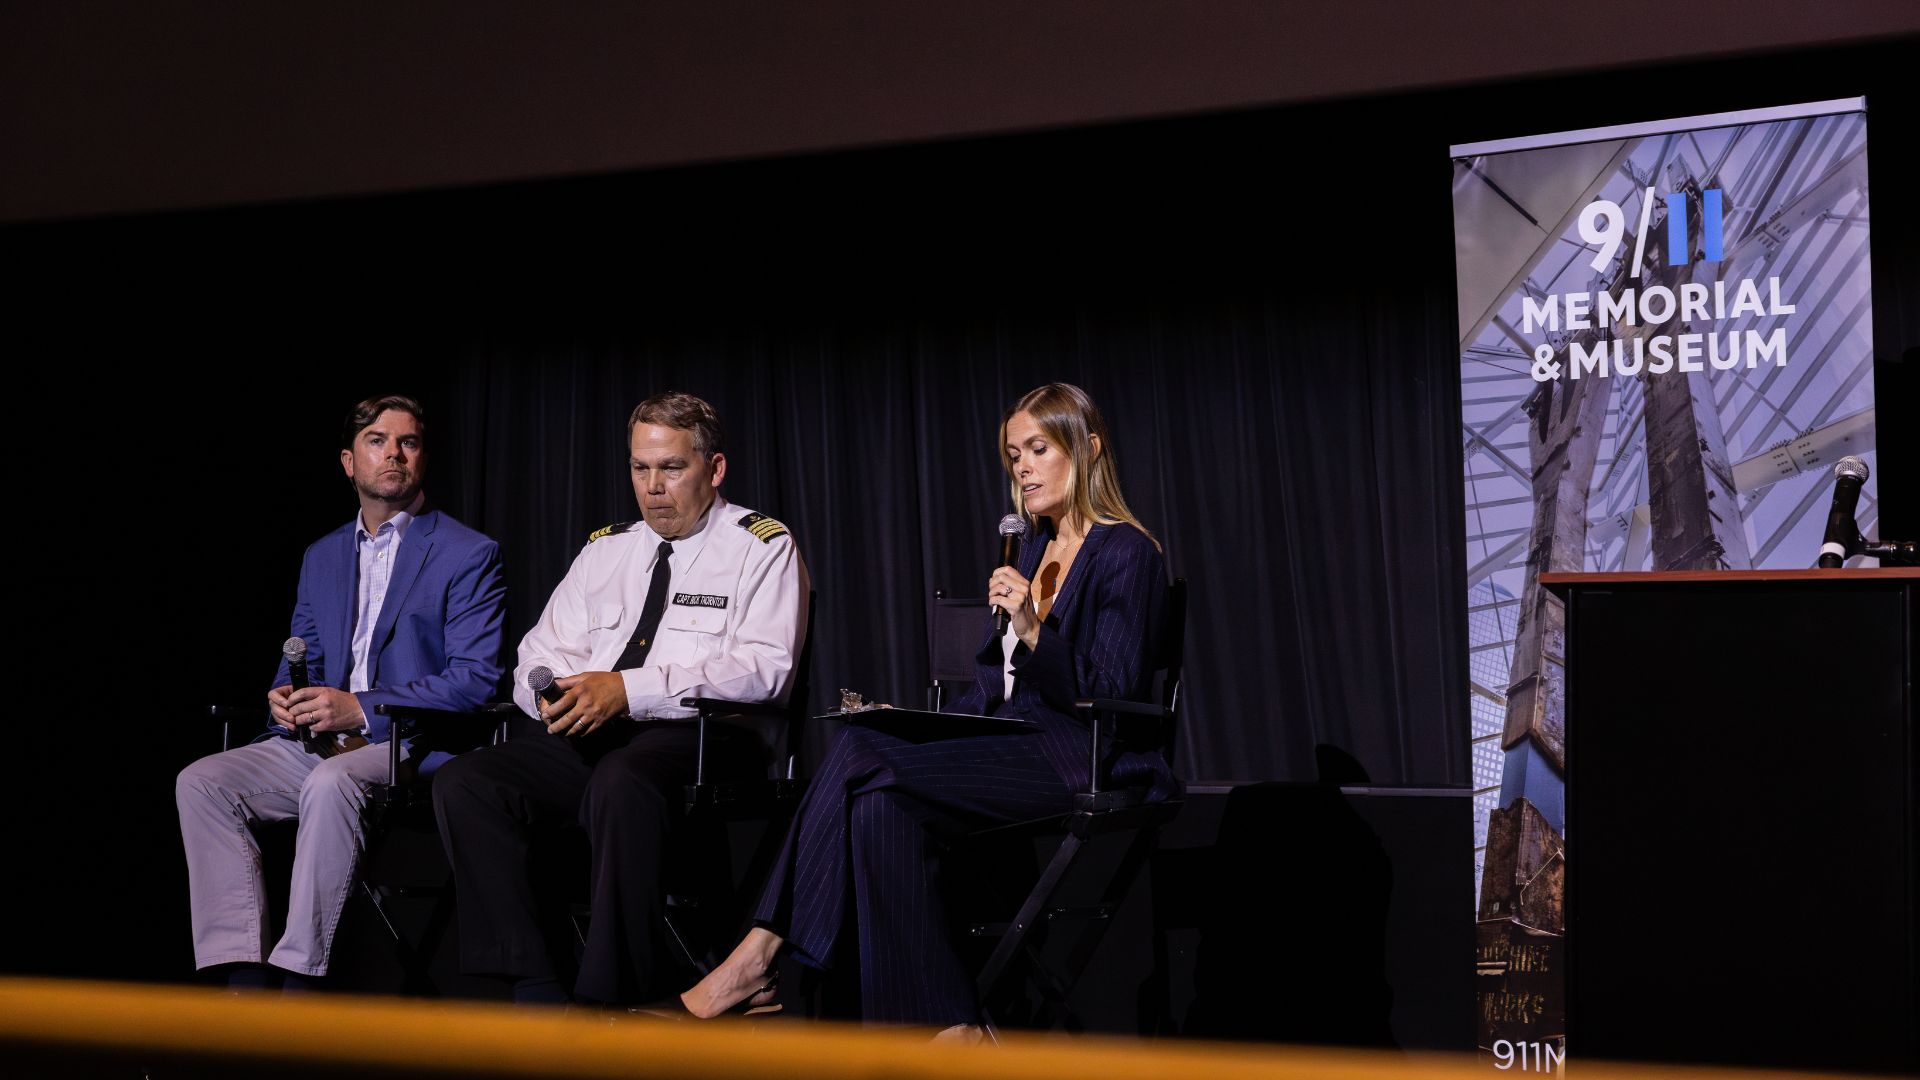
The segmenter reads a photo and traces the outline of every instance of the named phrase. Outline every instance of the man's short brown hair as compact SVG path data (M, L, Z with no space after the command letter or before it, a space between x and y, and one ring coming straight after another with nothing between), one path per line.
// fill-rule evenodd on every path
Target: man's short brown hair
M681 392L665 392L649 398L635 408L629 419L629 440L635 426L642 423L659 425L691 432L694 450L709 459L723 451L723 431L717 414L709 403L693 395Z
M427 425L423 408L417 400L403 395L385 395L366 399L355 406L349 414L343 426L341 448L351 450L358 433L372 425L385 411L396 410L410 414L415 421L423 441Z

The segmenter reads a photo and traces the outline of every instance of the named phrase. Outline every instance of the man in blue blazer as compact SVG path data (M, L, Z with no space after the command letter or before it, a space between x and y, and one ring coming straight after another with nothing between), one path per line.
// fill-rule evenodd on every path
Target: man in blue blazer
M495 541L426 506L421 488L424 466L424 421L420 405L407 397L371 397L354 408L343 431L342 466L361 504L357 518L309 546L302 562L291 633L305 644L308 687L294 690L285 658L267 698L272 724L254 743L201 759L181 772L175 790L188 866L196 967L226 967L229 986L266 986L272 964L292 983L325 975L342 906L355 881L368 791L386 781L388 720L375 711L382 703L469 710L490 698L499 679L505 591ZM271 940L256 823L299 819L285 933ZM427 772L448 755L435 753L416 763L406 749L407 764Z

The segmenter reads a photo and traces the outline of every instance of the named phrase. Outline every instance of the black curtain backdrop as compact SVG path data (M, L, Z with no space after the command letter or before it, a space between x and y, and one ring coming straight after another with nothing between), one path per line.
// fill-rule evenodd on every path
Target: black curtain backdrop
M147 978L182 978L191 966L171 779L215 737L193 717L204 701L257 701L271 676L303 547L355 512L336 459L338 419L359 396L397 388L429 403L429 492L445 509L503 542L515 644L592 528L637 516L624 468L624 418L649 392L682 388L714 401L729 427L727 497L788 522L819 592L814 678L818 706L838 687L915 703L925 687L924 608L932 589L979 593L1009 501L992 442L1002 409L1027 388L1058 378L1084 385L1107 412L1126 494L1193 589L1180 772L1199 780L1315 780L1315 747L1344 750L1379 784L1468 784L1458 380L1448 143L1848 95L1870 94L1881 460L1889 531L1916 531L1894 489L1910 482L1910 374L1891 360L1920 337L1920 216L1913 208L1916 114L1903 83L1910 41L1246 113L472 190L6 228L15 480L13 621L28 684L10 800L32 887L46 890L42 933L8 936L0 969Z
M513 624L526 627L592 527L635 517L621 443L628 409L652 388L678 386L714 401L729 425L727 496L787 521L803 549L817 587L816 702L843 685L885 700L917 704L926 686L926 603L935 587L959 596L980 593L997 545L994 524L1010 503L993 445L1002 409L1023 390L1055 378L1082 384L1105 408L1128 497L1192 587L1183 771L1194 778L1311 778L1316 743L1346 746L1383 782L1462 783L1462 705L1447 691L1461 655L1451 624L1460 614L1448 568L1457 550L1452 427L1437 419L1454 392L1444 355L1426 339L1445 332L1444 314L1415 288L1402 301L1313 296L1306 301L1378 330L1339 364L1285 364L1286 356L1341 355L1279 288L1261 296L892 320L866 327L808 319L562 345L497 336L453 364L439 398L473 425L457 452L470 463L457 501L475 525L512 542Z

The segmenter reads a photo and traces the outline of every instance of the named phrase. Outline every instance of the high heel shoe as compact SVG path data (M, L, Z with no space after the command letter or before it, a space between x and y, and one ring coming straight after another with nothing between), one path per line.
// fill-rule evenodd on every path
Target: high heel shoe
M769 978L767 982L746 999L728 1011L744 1016L763 1016L776 1014L784 1010L784 1006L777 1001L779 976L777 970Z

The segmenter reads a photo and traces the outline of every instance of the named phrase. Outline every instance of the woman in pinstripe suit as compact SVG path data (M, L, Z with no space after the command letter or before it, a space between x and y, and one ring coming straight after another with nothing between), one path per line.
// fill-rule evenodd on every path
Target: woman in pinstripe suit
M687 1009L700 1018L772 1001L772 966L781 949L791 947L808 966L827 969L851 943L856 949L864 1015L869 1022L924 1025L953 1038L978 1036L972 981L955 953L934 880L941 841L974 828L1059 814L1089 782L1087 721L1075 711L1075 700L1097 697L1146 699L1167 577L1160 546L1134 517L1121 494L1107 427L1090 398L1076 386L1054 383L1025 394L1005 415L999 438L1014 503L1030 523L1017 563L995 571L987 584L990 605L1009 615L1005 635L985 633L973 687L946 711L1031 720L1033 731L915 742L869 727L847 725L811 783L755 915L755 927L724 962L681 998ZM1114 752L1103 765L1115 784L1149 784L1159 798L1176 785L1161 755ZM850 901L856 942L841 941Z

